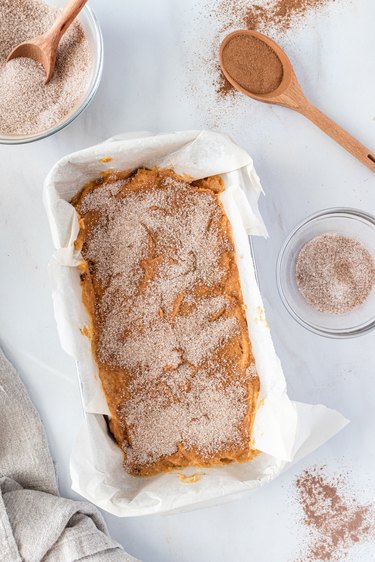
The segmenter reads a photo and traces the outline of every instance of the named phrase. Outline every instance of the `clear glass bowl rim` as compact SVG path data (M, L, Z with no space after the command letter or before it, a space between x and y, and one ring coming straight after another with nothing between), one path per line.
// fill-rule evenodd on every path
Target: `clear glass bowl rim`
M329 330L320 329L312 325L307 321L300 317L294 310L286 296L285 296L281 280L281 267L285 253L291 241L299 231L309 223L319 218L332 216L333 217L341 215L351 215L355 218L359 218L369 223L375 227L375 216L359 209L348 207L334 207L319 211L309 216L295 226L289 234L283 244L278 256L276 268L277 289L284 306L290 315L302 326L311 332L325 337L338 339L345 338L351 338L363 335L369 332L375 328L375 321L371 321L357 329Z
M93 80L91 88L87 93L83 100L76 110L60 123L52 128L35 135L21 136L2 136L0 132L0 144L9 145L25 144L37 141L48 137L60 131L71 123L88 107L95 95L99 86L101 80L103 67L103 37L99 23L92 9L86 4L83 10L86 14L93 31L95 45L97 50L96 63Z

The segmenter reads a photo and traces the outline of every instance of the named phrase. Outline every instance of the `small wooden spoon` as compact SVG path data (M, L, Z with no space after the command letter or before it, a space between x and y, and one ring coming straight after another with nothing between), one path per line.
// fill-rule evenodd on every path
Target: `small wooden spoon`
M70 0L62 12L57 18L49 31L28 41L23 42L14 48L7 58L7 62L14 58L23 57L30 58L41 64L44 68L46 75L45 84L49 82L53 75L55 67L58 46L62 37L88 0Z
M294 110L305 116L323 131L369 168L375 173L375 153L372 152L337 124L308 101L303 92L299 84L291 63L284 51L272 40L259 32L246 30L240 30L232 33L226 36L220 47L220 63L222 71L229 82L238 90L248 96L260 101L267 103L280 105ZM223 52L227 44L235 37L241 36L251 36L267 44L275 53L281 62L283 69L283 74L281 82L275 90L269 93L261 94L256 94L244 88L233 79L226 69L224 61Z

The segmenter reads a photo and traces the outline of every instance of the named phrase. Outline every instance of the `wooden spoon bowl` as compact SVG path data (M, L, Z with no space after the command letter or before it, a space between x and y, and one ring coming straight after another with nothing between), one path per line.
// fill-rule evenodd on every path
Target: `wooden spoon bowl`
M295 110L306 117L375 173L375 153L372 152L312 104L308 100L304 94L288 57L278 44L266 36L258 32L250 30L238 30L226 36L221 45L219 55L220 64L223 74L233 87L252 98L266 103L280 105ZM229 42L235 38L244 38L251 36L263 42L271 48L280 60L283 68L283 73L281 81L277 88L271 92L259 94L250 91L239 84L229 73L225 63L224 51Z

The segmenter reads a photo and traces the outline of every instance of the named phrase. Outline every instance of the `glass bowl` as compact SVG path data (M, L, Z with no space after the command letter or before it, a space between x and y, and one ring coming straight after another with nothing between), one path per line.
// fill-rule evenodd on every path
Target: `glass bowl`
M280 296L287 310L300 324L314 333L333 338L346 338L358 336L367 333L375 327L375 292L374 288L366 301L359 307L349 312L342 314L323 313L315 309L305 301L297 286L295 275L296 261L300 251L307 242L316 236L326 233L336 233L353 238L364 245L375 260L375 217L359 210L348 208L333 208L321 211L307 218L292 231L285 242L279 254L277 266L277 285Z
M102 76L103 60L103 40L101 30L98 22L92 10L86 5L80 13L78 17L87 38L93 57L93 61L91 73L91 78L88 82L86 92L78 105L63 120L53 127L32 135L13 135L5 136L0 133L0 144L21 144L33 142L50 136L61 130L73 121L85 110L92 100L98 88ZM47 0L48 4L61 8L66 5L66 0L55 0L51 1Z

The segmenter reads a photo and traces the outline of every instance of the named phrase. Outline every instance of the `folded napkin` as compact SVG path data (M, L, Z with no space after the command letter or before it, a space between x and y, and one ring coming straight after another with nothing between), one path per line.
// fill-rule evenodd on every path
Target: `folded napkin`
M119 544L114 541L108 536L106 526L100 513L94 506L86 502L69 500L59 496L55 471L41 420L13 366L8 362L0 348L0 546L0 562L71 562L81 560L96 562L135 562L134 558L124 552Z

